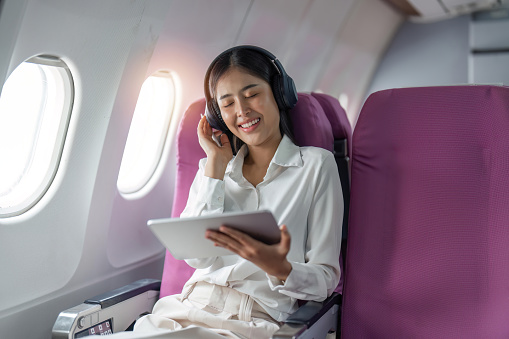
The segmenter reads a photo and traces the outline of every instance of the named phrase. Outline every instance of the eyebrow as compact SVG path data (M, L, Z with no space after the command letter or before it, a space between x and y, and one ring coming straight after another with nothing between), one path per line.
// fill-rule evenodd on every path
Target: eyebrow
M256 86L258 86L258 84L252 84L248 85L243 88L242 88L240 92L243 92L247 90ZM219 99L220 100L222 100L228 97L232 96L232 94L224 94L226 95L222 95Z

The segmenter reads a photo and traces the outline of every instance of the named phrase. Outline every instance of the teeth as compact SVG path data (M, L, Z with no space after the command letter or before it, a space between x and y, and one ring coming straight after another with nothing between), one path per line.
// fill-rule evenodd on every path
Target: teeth
M250 127L255 124L259 122L260 120L260 118L256 119L248 123L244 124L241 125L242 128L246 128Z

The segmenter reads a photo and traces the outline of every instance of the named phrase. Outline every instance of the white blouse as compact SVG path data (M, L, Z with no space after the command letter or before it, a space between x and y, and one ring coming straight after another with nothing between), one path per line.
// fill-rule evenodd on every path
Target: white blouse
M199 169L191 187L188 202L180 217L186 217L244 211L268 210L272 212L279 225L286 224L291 237L291 247L287 258L292 266L292 271L284 283L275 277L270 276L252 263L235 254L220 257L186 260L196 270L184 288L184 293L194 282L203 281L223 286L229 286L241 292L249 295L257 302L277 321L283 321L297 309L297 299L322 301L334 291L340 279L339 257L340 251L344 206L340 180L335 160L331 152L317 147L297 147L288 137L284 136L269 166L263 181L255 187L244 178L242 172L243 162L248 150L245 144L229 164L223 181L204 176L205 159L200 160Z

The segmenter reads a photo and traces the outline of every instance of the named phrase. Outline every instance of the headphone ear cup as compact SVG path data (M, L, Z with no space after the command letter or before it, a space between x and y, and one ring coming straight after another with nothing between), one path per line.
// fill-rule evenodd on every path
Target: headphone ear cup
M272 88L273 94L279 109L281 110L285 110L287 109L284 98L284 94L282 86L281 76L277 75L273 78Z
M292 109L296 104L298 100L298 96L295 84L293 80L290 76L286 75L282 77L282 82L283 82L281 86L283 91L283 98L287 109Z
M205 115L208 122L212 128L225 132L229 131L221 117L221 114L218 107L212 102L207 101L206 104L205 111Z
M298 100L298 96L296 88L293 79L287 75L282 76L278 75L274 77L272 89L278 106L281 110L288 110L293 108L296 104Z

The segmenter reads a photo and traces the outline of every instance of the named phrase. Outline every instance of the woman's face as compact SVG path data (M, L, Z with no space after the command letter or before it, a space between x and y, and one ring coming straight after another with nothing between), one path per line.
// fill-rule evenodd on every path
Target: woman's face
M236 67L229 69L219 80L216 89L216 95L223 120L231 132L243 141L249 146L278 145L282 137L279 128L279 110L270 85L264 80L258 77L252 75Z

